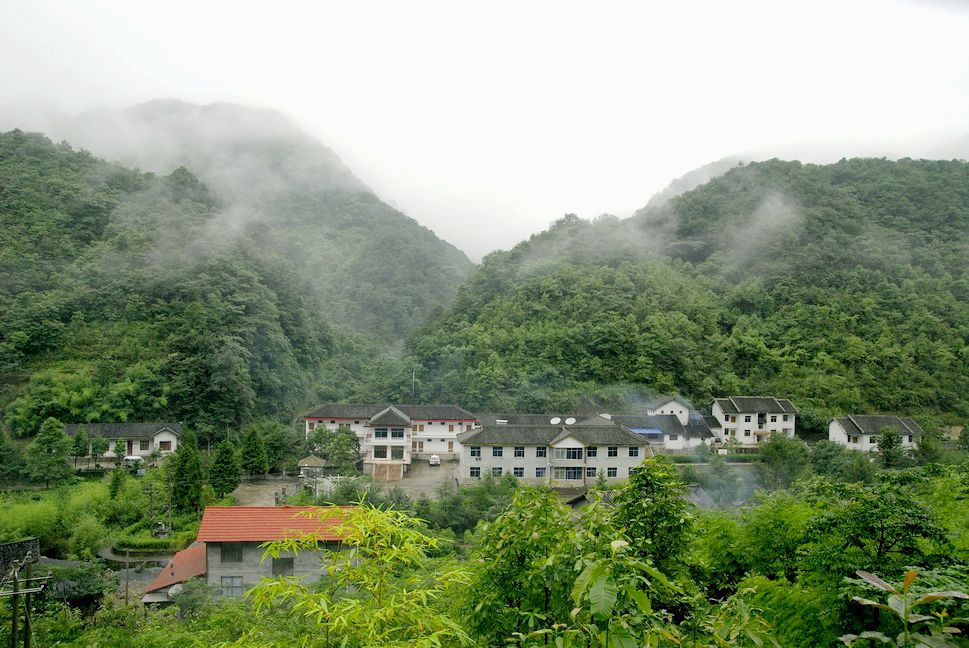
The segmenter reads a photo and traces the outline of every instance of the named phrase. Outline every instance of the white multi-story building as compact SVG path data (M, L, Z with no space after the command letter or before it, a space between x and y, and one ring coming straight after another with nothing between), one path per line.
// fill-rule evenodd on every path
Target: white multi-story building
M543 484L559 488L581 487L595 483L601 476L610 482L628 477L646 456L653 456L647 440L605 416L596 416L579 421L577 417L538 415L482 416L486 424L459 435L461 446L459 479L465 483L488 476L511 475L526 483Z
M715 399L711 407L712 414L720 425L723 443L734 439L743 446L754 447L759 443L768 439L772 433L780 433L790 437L795 437L796 416L799 410L788 400L767 396L732 396Z
M900 446L907 449L915 448L924 431L914 420L893 415L851 415L833 419L829 423L829 440L846 446L850 449L859 450L865 452L878 450L878 444L885 430L893 430L900 436Z
M324 404L304 415L305 433L307 437L321 426L333 432L341 428L350 429L358 438L365 470L379 480L400 480L413 459L421 459L435 453L445 460L458 458L460 452L457 435L473 428L476 422L475 415L455 405Z
M685 426L689 423L691 415L691 409L689 405L685 400L678 397L659 397L647 403L646 408L646 415L652 416L657 415L672 415L676 416L681 425Z

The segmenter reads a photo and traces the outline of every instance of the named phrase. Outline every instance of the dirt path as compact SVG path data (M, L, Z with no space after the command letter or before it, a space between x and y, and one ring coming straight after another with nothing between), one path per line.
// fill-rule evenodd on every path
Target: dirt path
M296 480L255 480L251 483L243 482L232 494L235 500L235 506L272 506L276 505L275 496L277 492L281 494L284 487L287 495L293 495L297 490L298 485Z

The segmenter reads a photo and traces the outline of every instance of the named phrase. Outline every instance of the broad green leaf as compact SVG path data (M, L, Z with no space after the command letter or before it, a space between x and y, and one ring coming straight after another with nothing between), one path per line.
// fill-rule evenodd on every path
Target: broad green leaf
M602 573L592 585L589 591L589 598L591 607L591 611L594 616L601 618L608 618L612 613L616 601L618 589L616 585L611 579L610 574Z

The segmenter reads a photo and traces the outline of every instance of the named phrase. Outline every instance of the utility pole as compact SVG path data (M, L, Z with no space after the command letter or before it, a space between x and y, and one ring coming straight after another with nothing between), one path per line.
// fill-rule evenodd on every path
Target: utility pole
M416 399L415 398L416 390L416 369L412 369L412 400Z
M18 605L19 603L19 596L18 567L14 566L12 578L11 623L10 648L17 648L18 625L19 615Z
M24 648L31 648L32 634L31 604L32 594L29 588L32 581L32 563L28 562L26 565L26 581L28 588L24 598Z
M127 607L129 603L129 590L130 568L130 549L126 550L125 571L125 606Z

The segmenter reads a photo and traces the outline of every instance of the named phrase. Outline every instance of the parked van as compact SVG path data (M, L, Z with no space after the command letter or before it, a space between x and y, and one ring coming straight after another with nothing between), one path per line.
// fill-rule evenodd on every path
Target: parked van
M121 463L122 467L130 469L135 468L140 468L144 458L137 456L125 456Z

